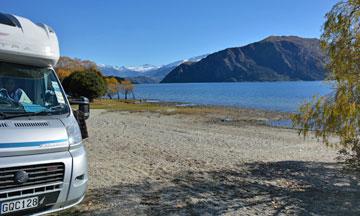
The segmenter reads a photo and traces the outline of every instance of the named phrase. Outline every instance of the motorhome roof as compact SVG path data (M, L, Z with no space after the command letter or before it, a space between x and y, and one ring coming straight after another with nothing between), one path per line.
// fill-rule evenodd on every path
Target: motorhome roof
M57 62L59 58L59 48L57 36L52 28L44 24L36 24L28 19L18 16L8 14L0 13L0 61L4 61L43 67L48 66L54 66Z

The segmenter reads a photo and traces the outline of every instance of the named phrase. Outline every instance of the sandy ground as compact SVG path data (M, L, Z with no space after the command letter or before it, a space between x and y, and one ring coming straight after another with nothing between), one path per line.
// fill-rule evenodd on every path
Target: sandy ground
M90 137L86 142L89 159L90 184L88 194L84 202L67 213L74 215L290 215L360 215L360 189L359 176L344 171L335 163L336 151L316 142L314 138L304 139L298 136L296 131L238 122L237 124L222 124L210 117L187 115L168 115L153 113L110 112L103 110L96 110L91 112L91 118L88 123Z

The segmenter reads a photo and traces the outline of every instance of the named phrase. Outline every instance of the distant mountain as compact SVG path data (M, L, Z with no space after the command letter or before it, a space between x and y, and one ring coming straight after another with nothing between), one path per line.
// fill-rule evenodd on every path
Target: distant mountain
M143 64L145 65L137 66L133 66L125 67L129 70L135 71L138 72L145 73L149 71L156 70L160 68L160 66L150 65L152 64Z
M132 83L137 84L146 84L157 83L160 81L149 77L143 76L139 76L137 77L130 77L126 78L129 79Z
M325 78L326 71L324 65L324 56L320 47L320 41L317 39L310 39L293 36L271 36L261 41L241 47L229 48L209 55L205 58L197 62L187 62L180 65L173 69L161 82L166 83L195 82L230 82L253 81L274 81L297 80L321 80Z
M115 76L127 78L130 78L135 81L135 80L139 83L150 83L159 82L171 71L179 65L185 62L191 61L194 62L198 61L207 56L203 55L201 56L195 57L188 59L178 61L168 64L161 66L156 66L147 64L139 66L134 67L116 66L102 65L98 65L98 69L106 76Z
M99 70L103 73L104 76L110 76L127 77L131 77L144 76L144 72L145 73L149 71L158 69L159 67L147 64L145 65L135 67L131 67L119 66L121 67L116 66L104 65L101 64L97 66Z
M202 56L193 57L191 58L178 61L165 65L162 66L157 69L146 71L148 72L144 73L145 76L150 77L158 81L159 82L169 73L178 66L186 62L197 62L206 57L208 55L200 55Z

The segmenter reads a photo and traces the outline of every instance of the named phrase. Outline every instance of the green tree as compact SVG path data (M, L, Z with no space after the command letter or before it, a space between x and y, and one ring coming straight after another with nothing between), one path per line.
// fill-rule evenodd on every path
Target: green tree
M72 96L75 97L85 96L86 97L91 101L95 98L101 97L102 96L106 93L107 87L106 82L102 76L101 73L95 70L90 70L88 71L80 71L74 72L69 76L64 79L63 84L65 91Z
M323 28L323 33L321 39L323 49L329 58L327 64L330 79L335 81L333 94L326 97L314 98L314 101L305 104L301 106L298 114L293 115L293 119L294 125L300 128L299 133L305 136L312 130L315 132L316 137L320 138L325 144L339 147L342 158L350 165L360 167L360 0L348 0L337 3L326 15L326 21ZM335 142L331 142L330 138L334 136L340 138Z

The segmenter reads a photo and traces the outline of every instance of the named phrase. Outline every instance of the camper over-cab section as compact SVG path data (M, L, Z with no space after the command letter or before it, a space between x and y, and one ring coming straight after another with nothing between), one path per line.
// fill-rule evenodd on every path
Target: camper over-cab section
M42 67L51 66L55 66L59 58L59 49L58 40L54 30L50 27L44 24L36 24L28 19L21 17L8 14L0 13L0 60L17 63Z

